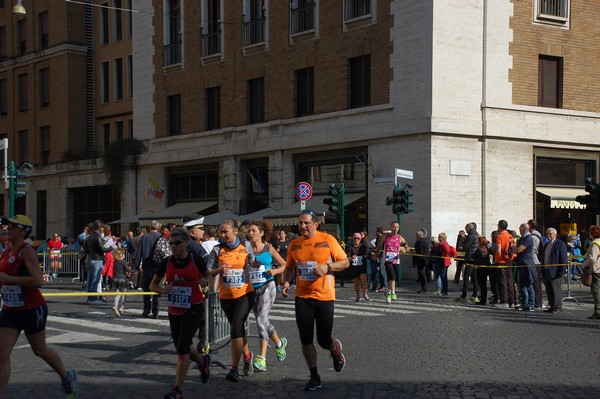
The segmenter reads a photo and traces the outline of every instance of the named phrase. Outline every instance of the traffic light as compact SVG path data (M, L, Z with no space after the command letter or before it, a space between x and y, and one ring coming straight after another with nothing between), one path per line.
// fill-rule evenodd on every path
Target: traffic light
M576 199L579 203L586 205L586 210L592 213L596 214L600 214L600 185L593 182L593 178L586 178L585 183L586 181L585 191L589 193L588 195L577 196Z
M24 179L27 175L25 171L21 170L16 170L15 176L14 191L14 197L15 199L23 197L27 195L27 192L22 190L26 186L26 182L24 180Z
M410 199L415 195L407 190L413 187L411 185L407 185L402 189L400 185L396 185L393 191L393 197L386 197L386 205L392 206L392 212L397 215L402 214L407 214L413 212L412 205L415 203Z
M414 211L413 210L412 205L414 205L414 203L411 198L415 195L414 194L406 190L408 189L405 186L404 197L405 195L406 209L406 213L410 213Z
M406 209L406 203L404 194L405 192L401 189L399 185L398 185L394 188L393 193L393 207L392 209L394 214L404 214Z
M329 205L328 210L339 215L340 211L340 191L336 184L331 184L329 188L328 195L331 197L323 199L323 203Z
M10 161L10 164L8 168L9 188L9 216L13 217L15 213L14 212L15 203L18 198L26 197L27 192L22 189L26 186L26 181L24 180L27 176L25 169L31 169L34 167L27 162L24 162L22 166L18 168L15 168L14 161Z

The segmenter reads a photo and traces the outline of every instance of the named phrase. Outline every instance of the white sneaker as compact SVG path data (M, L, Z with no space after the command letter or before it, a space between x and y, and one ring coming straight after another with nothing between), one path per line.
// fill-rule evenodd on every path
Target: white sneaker
M116 317L120 317L121 315L121 314L118 308L117 308L113 306L112 309L115 316Z

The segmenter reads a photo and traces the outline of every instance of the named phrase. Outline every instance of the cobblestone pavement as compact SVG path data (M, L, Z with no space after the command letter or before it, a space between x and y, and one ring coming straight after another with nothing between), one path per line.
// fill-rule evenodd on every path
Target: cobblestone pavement
M451 283L451 296L443 298L430 294L416 294L417 285L403 280L398 301L386 305L382 293L371 293L372 301L356 303L350 284L338 289L334 333L343 343L347 364L341 373L334 372L329 354L319 349L319 368L324 388L315 392L302 392L309 374L301 354L293 311L293 301L278 298L271 315L279 334L288 338L288 357L283 363L277 363L273 349L268 354L268 370L242 379L237 385L224 380L227 371L214 363L210 383L201 384L198 369L190 370L184 389L184 398L383 398L593 398L600 397L600 356L594 348L600 333L600 322L586 319L593 308L588 288L575 286L572 293L582 306L573 299L565 301L565 311L559 315L536 312L526 312L455 302L460 287ZM115 320L110 305L88 306L81 297L49 298L50 314L47 330L48 340L60 353L66 365L78 369L81 389L79 398L163 398L173 380L176 357L170 339L166 314L155 320L141 318L141 297L130 297L125 317ZM21 336L12 354L12 375L5 398L63 398L56 374L31 352L25 339ZM60 279L45 285L44 292L65 292L80 291L76 284ZM229 365L230 353L228 345L213 354L213 360ZM251 348L257 350L257 339L251 338ZM256 335L255 325L251 323L250 333Z

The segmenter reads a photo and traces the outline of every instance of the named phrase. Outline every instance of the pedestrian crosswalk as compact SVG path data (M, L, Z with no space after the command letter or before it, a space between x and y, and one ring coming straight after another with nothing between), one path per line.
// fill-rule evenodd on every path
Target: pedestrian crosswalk
M126 340L130 334L169 334L169 322L164 311L159 319L144 318L140 316L142 312L141 303L131 303L132 307L125 309L124 317L118 318L114 317L111 307L107 305L90 308L86 306L68 314L49 314L47 325L47 341L52 344L58 344L84 342L106 342ZM390 315L413 317L422 314L439 314L444 312L461 311L490 311L497 308L454 302L453 298L441 298L433 296L408 296L399 295L398 300L388 304L382 295L374 294L369 302L363 300L356 302L347 292L339 295L335 303L334 318L363 318L368 319ZM270 319L275 322L295 322L295 307L293 297L286 299L278 297L271 310ZM25 339L16 348L28 347ZM249 322L254 325L254 314L250 315Z

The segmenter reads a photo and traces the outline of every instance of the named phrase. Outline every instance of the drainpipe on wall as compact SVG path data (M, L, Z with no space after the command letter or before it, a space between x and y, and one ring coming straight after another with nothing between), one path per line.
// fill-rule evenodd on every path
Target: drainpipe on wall
M484 0L482 14L483 19L482 24L483 35L482 40L482 94L481 111L482 123L481 132L482 136L481 153L481 218L482 216L480 233L485 235L485 229L487 225L487 218L486 213L487 209L486 204L486 174L487 128L486 114L487 100L487 93L486 89L487 79L487 64L486 60L487 56L487 12L488 8L487 5L488 1Z

